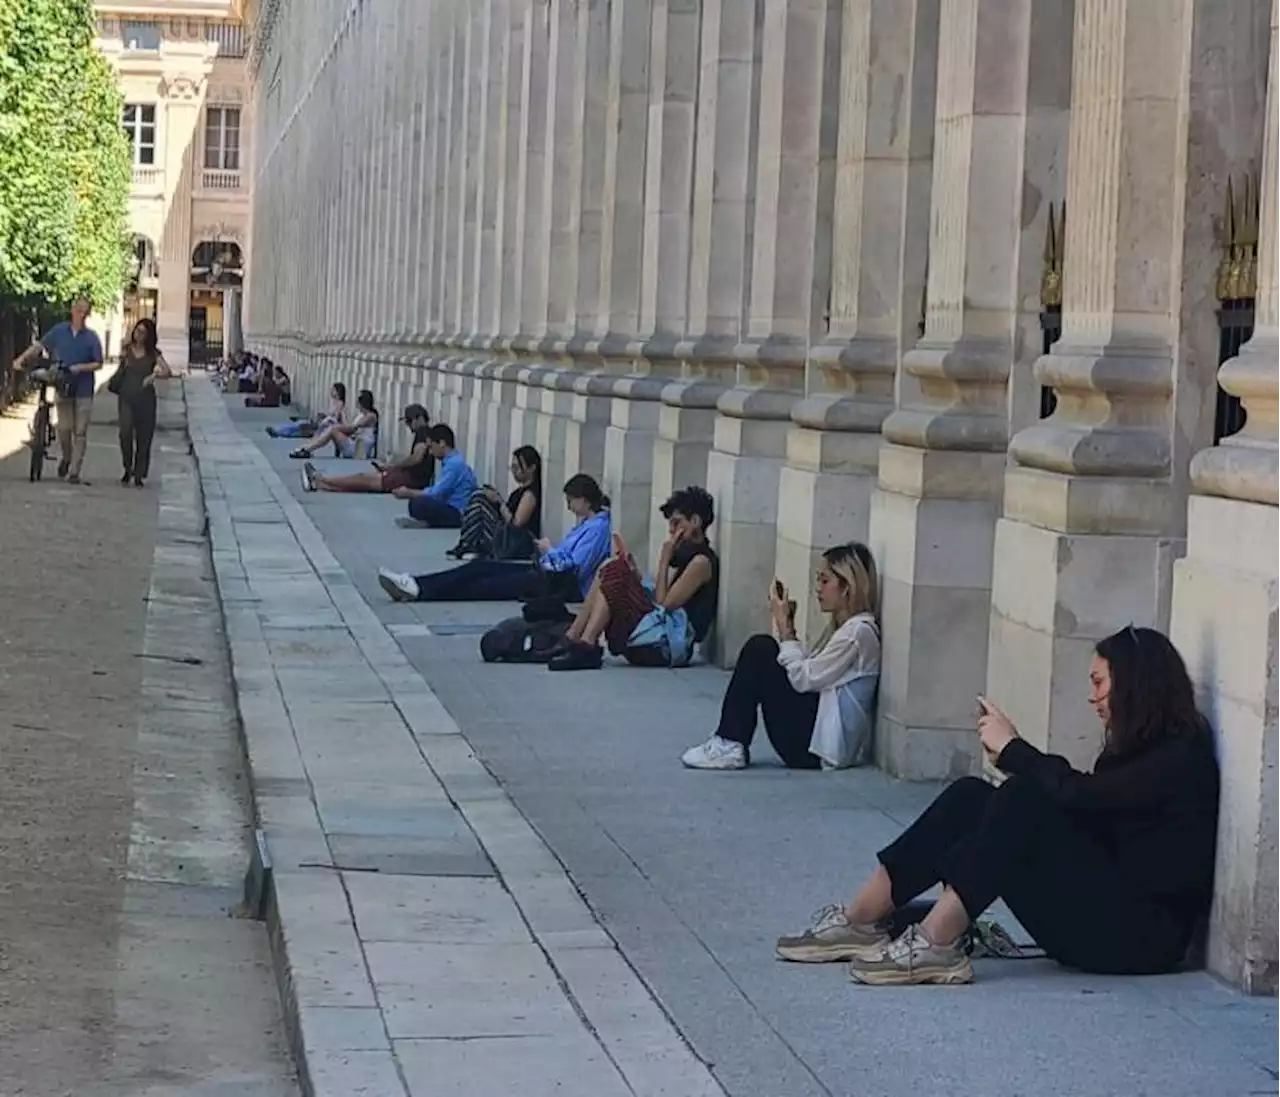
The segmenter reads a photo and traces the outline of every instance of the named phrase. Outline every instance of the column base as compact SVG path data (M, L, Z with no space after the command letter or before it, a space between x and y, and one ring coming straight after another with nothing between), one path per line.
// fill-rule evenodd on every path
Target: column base
M778 491L789 421L778 419L743 419L720 414L715 421L714 444L708 458L707 486L717 502L716 541L721 563L718 615L714 640L715 656L721 666L732 667L745 640L769 627L766 603L768 585L775 575L778 515L777 510Z
M708 458L712 447L716 417L715 402L725 390L724 386L695 381L671 383L664 388L652 458L652 484L650 504L651 522L648 550L649 560L656 560L666 535L666 527L657 517L658 510L675 490L694 485L706 487ZM717 526L713 524L711 535L713 542L717 535ZM716 500L718 516L720 500Z
M1090 770L1102 744L1102 730L1088 701L1088 669L1097 642L1129 624L1165 629L1173 563L1183 543L1178 539L1101 533L1066 533L1003 517L997 525L994 556L990 640L986 693L1009 713L1025 739L1041 749L1066 757L1076 768Z
M777 512L776 574L791 591L805 594L797 597L797 633L813 642L825 625L825 618L808 595L823 552L837 544L867 540L872 492L875 488L879 435L817 430L793 424L788 431L786 461L780 473Z
M933 780L979 771L981 751L976 732L975 696L985 691L993 546L1005 458L1004 453L924 450L886 443L880 449L879 481L871 499L869 541L880 571L883 656L878 706L876 760L897 777Z
M1277 509L1274 505L1196 495L1188 503L1188 555L1175 565L1170 633L1197 688L1200 705L1216 731L1221 779L1218 850L1208 946L1208 966L1215 974L1248 993L1274 995L1277 991L1277 696Z
M612 499L613 530L621 533L633 553L643 553L648 544L651 521L653 457L661 405L658 400L665 383L655 378L624 378L617 381L610 411L610 421L605 433L604 472L604 489ZM641 567L648 567L652 561L641 561Z

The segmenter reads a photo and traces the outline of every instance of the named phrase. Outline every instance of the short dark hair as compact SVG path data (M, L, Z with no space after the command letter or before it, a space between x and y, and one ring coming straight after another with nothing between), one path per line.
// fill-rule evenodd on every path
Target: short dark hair
M659 510L664 518L670 520L673 515L678 513L688 518L697 517L701 519L703 530L709 528L714 523L714 501L712 495L703 487L691 485L673 492Z
M431 427L428 436L429 440L438 443L444 444L447 448L452 449L456 447L455 435L452 429L447 424L437 423Z
M406 424L410 423L415 420L420 419L429 425L430 419L428 412L422 405L415 403L411 403L404 408L403 414L403 418Z

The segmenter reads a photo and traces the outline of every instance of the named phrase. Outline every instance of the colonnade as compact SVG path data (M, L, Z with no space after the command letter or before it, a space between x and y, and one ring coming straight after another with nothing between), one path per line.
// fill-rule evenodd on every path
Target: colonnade
M716 643L723 662L764 622L762 592L773 574L804 591L823 547L850 538L868 540L881 566L884 646L876 761L898 775L940 779L977 767L973 695L999 697L1030 741L1087 765L1100 743L1084 679L1097 639L1130 623L1174 630L1224 740L1224 819L1236 852L1216 914L1214 965L1252 986L1276 875L1276 230L1274 1L1005 0L268 0L253 62L258 133L247 343L290 368L304 401L317 405L332 380L373 389L388 418L412 399L452 426L480 476L500 483L510 448L527 441L543 451L550 485L581 469L602 479L625 537L654 555L663 533L655 509L675 486L703 482L715 495L723 580ZM1256 265L1255 338L1221 370L1222 387L1248 409L1245 430L1214 445L1219 332L1214 291L1223 261ZM1222 256L1223 198L1229 184L1258 178L1254 243ZM1061 295L1061 338L1046 348L1044 328ZM568 521L551 499L546 514L554 536ZM1275 979L1275 903L1270 904L1270 981ZM1042 419L1042 387L1051 388L1057 406Z

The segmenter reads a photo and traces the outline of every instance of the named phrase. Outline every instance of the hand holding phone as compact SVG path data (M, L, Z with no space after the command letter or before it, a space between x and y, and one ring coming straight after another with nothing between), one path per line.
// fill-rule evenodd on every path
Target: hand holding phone
M621 534L615 531L611 535L611 548L614 556L619 559L626 559L629 555L625 541Z

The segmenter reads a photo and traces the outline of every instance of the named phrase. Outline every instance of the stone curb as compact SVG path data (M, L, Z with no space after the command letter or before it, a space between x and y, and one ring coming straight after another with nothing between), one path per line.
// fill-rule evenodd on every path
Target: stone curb
M329 595L338 624L347 630L391 699L425 764L481 845L574 1008L635 1097L723 1097L723 1091L587 907L562 865L469 747L459 728L354 586L306 514L256 447L241 437L218 399L188 401L188 427L196 460L228 645L255 814L267 837L275 867L268 903L268 926L281 1000L304 1093L311 1097L384 1097L408 1093L384 1026L342 875L337 872L281 688L269 666L269 649L240 556L230 505L222 489L219 450L235 442L235 463L252 468L267 492L255 517L240 504L240 521L271 521L271 511L280 513Z

